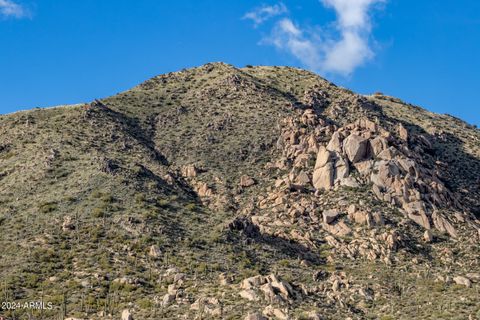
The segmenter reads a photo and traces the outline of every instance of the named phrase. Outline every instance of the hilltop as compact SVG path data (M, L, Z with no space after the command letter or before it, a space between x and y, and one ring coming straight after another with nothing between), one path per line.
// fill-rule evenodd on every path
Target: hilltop
M20 112L0 117L0 275L0 290L5 301L49 301L54 305L54 310L4 310L2 316L21 319L30 315L39 319L120 319L310 319L480 319L480 262L480 130L452 116L437 114L379 93L367 97L341 88L311 72L288 67L235 67L220 62L211 64L158 76L122 93L85 104Z

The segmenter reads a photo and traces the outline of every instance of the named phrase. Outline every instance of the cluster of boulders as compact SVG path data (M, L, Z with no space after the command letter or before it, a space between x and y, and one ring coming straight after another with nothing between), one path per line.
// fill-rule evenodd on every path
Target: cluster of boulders
M297 297L291 285L287 282L282 280L277 276L272 274L267 276L263 276L259 275L245 279L241 282L240 288L242 289L238 294L243 298L252 301L259 301L263 298L266 302L281 304L291 302Z
M283 170L290 170L286 177L277 181L276 187L288 186L281 190L308 191L325 191L336 190L342 186L354 188L369 186L378 199L398 208L411 220L428 230L433 227L454 237L458 236L456 230L440 210L444 208L455 208L461 211L461 205L456 197L437 176L435 171L424 165L422 155L410 150L408 142L410 138L408 131L402 124L398 125L396 132L387 131L374 121L364 118L339 128L335 125L329 124L315 113L313 109L306 109L300 117L292 116L284 120L282 133L276 145L282 148L284 156L271 166ZM285 195L278 191L275 197L275 205L285 203ZM258 205L265 207L268 201L262 198ZM356 220L363 220L371 216L352 217ZM421 140L428 144L428 138L422 136ZM339 231L345 233L346 227ZM464 215L460 211L457 215ZM330 229L329 224L324 224Z

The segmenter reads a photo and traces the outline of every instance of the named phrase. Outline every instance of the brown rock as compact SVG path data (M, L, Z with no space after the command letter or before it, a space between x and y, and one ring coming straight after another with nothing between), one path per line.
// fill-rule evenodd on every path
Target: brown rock
M332 153L329 151L323 146L321 146L318 151L315 165L315 169L321 168L325 166L326 164L330 162L332 157Z
M255 180L249 176L248 175L245 175L241 176L239 185L242 187L249 187L254 185L255 184Z
M454 227L442 216L437 212L435 210L432 215L432 218L435 228L442 232L447 232L451 237L455 238L459 237Z
M350 134L343 142L343 148L349 160L353 163L359 162L365 159L367 155L368 140L354 134Z
M379 136L370 141L370 143L372 150L373 155L376 156L382 152L384 150L388 148L388 141L383 137L381 137Z
M191 164L189 165L183 166L181 170L182 176L189 178L196 177L198 173L198 171L195 165Z
M256 301L260 300L260 299L258 295L254 290L250 289L246 290L243 290L239 292L240 297L244 298L245 299L251 301Z
M421 226L428 230L429 229L431 228L429 219L428 218L426 214L426 210L425 205L422 201L417 201L415 202L407 203L403 205L403 209L407 212L409 218Z
M346 225L344 221L337 221L332 224L329 224L323 223L322 226L326 231L336 236L343 237L348 235L351 233L351 229Z
M288 318L288 316L286 312L282 310L272 307L274 306L269 305L263 310L263 314L268 317L273 317L279 320L287 320Z
M157 258L161 255L161 251L157 245L152 245L149 250L149 255L150 257Z
M407 130L403 125L402 123L399 123L398 128L398 133L401 139L405 141L409 141L408 140L409 135Z
M334 183L342 185L344 180L349 176L349 171L350 173L348 161L347 161L342 157L340 156L336 158L335 165Z
M332 152L342 153L342 145L341 136L339 132L335 132L332 136L332 137L326 148L328 150Z
M332 209L328 210L324 210L322 214L324 223L329 224L333 223L341 213L340 212L339 210L335 209Z
M197 193L199 197L209 197L213 195L213 190L210 188L209 188L207 184L203 182L201 182L196 184L195 188L194 188Z
M265 277L260 275L256 275L258 276L251 277L243 280L241 284L241 288L244 289L250 289L258 287L263 284L267 283L267 281Z
M303 171L301 171L295 178L293 182L294 184L299 186L304 187L310 184L310 179L307 173Z
M457 276L453 278L453 280L456 284L466 286L464 287L470 288L472 284L470 280L468 278L461 276Z
M133 320L133 316L132 315L128 309L124 309L122 312L121 319L124 320Z
M319 189L330 190L333 185L334 179L334 175L335 171L333 163L330 162L320 168L316 169L315 170L313 174L313 186L317 189Z
M431 230L426 230L423 237L425 242L429 243L433 242L434 239Z

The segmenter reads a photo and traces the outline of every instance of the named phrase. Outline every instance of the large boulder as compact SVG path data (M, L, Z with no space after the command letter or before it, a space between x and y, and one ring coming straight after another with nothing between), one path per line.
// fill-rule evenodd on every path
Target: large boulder
M318 151L315 167L313 174L313 186L317 189L322 189L329 190L333 186L335 170L334 165L332 161L332 153L323 146Z
M318 151L315 165L315 169L321 168L331 161L332 157L332 152L328 151L324 146L321 146Z
M373 155L376 156L382 152L384 150L388 148L388 141L383 137L379 136L370 141L370 144Z
M426 212L425 204L421 201L415 201L417 202L405 203L402 208L406 211L409 218L426 229L428 230L431 229L430 223L427 215Z
M343 181L349 176L350 170L349 166L348 161L339 155L337 156L335 163L335 164L334 184L338 184L343 185Z
M342 143L341 136L339 132L335 132L332 136L332 137L326 148L330 151L340 153L342 153Z
M335 170L334 165L333 163L328 163L323 167L315 170L313 176L313 186L317 189L319 189L330 190L333 185L334 179Z
M349 160L353 163L359 162L365 159L367 155L368 151L368 139L359 136L354 134L350 134L343 142L343 149Z
M324 210L322 214L324 223L329 224L333 223L341 213L340 212L339 210L335 209L332 209L328 210Z

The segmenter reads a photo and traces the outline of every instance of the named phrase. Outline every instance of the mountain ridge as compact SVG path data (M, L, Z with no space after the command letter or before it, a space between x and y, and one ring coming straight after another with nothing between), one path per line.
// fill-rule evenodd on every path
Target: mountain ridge
M36 299L40 290L45 299L54 302L55 308L42 314L43 318L74 317L84 319L117 318L122 312L143 319L209 318L254 319L268 318L317 319L373 318L392 319L429 319L478 317L477 279L480 205L480 130L446 115L438 115L384 95L362 96L337 86L308 71L287 67L247 67L239 69L219 62L154 77L125 92L89 103L64 108L42 109L0 116L0 224L2 247L0 271L5 280L1 287L6 296L16 300ZM420 300L428 306L419 310Z

